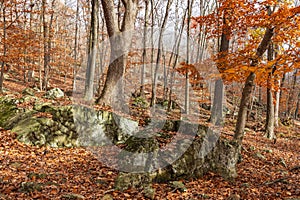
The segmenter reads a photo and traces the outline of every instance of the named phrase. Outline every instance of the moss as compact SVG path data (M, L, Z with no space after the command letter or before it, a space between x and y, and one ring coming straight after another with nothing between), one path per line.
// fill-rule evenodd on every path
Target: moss
M141 96L137 97L136 97L133 102L133 105L141 108L148 108L149 106L149 104L145 98Z
M7 122L16 115L17 115L18 111L18 109L14 103L15 102L9 101L8 101L5 99L1 98L0 101L0 127L7 129L11 128L9 127Z
M39 120L36 119L38 118L25 118L17 123L11 131L17 133L18 137L17 135L18 140L25 143L26 144L30 144L30 145L34 144L37 140L39 140L36 136L36 134L38 134L41 125L40 124Z
M20 192L29 193L29 192L40 191L42 190L42 185L40 183L30 182L25 182L21 183L21 185L19 189Z

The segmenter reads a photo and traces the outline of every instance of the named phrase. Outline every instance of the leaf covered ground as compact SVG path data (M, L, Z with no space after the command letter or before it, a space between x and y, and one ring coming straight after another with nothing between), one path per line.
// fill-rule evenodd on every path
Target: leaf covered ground
M17 141L16 134L0 128L0 199L107 199L145 199L143 191L139 189L130 189L122 192L114 190L114 180L118 172L104 165L90 152L83 148L52 148L27 146ZM248 123L248 128L243 142L242 161L237 167L239 176L235 181L231 182L226 181L218 175L210 173L199 179L191 180L181 180L187 190L181 190L168 183L156 183L152 185L156 192L154 199L230 199L265 199L300 199L300 122L296 121L294 126L287 127L283 126L276 130L278 137L276 143L263 137L262 133L253 131L257 123ZM21 94L23 89L29 86L22 82L20 78L6 80L4 85L8 89L8 93ZM55 80L51 86L58 86L65 91L71 90L72 80L66 79L69 83L65 84L60 80ZM234 123L227 122L223 130L223 137L232 137ZM62 105L70 103L62 98L57 104ZM43 93L35 94L40 97ZM27 107L31 105L20 105Z
M144 199L143 191L138 189L129 189L123 192L114 190L114 179L118 172L101 164L92 153L83 148L61 148L52 149L44 147L40 148L25 145L17 141L15 133L1 129L0 134L0 199L112 199ZM244 148L242 152L243 160L238 166L238 178L232 182L225 181L222 177L214 174L207 174L202 178L194 180L180 180L186 185L187 191L182 191L173 187L169 184L156 183L152 186L156 190L155 195L155 199L228 199L229 196L234 197L240 197L240 199L291 199L300 197L300 152L299 150L300 142L299 138L290 136L277 139L276 144L272 141L266 139L257 133L250 131L245 135Z

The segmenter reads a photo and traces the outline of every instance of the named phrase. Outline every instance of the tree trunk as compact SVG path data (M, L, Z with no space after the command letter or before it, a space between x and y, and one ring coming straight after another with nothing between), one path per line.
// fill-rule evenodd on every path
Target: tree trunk
M139 0L121 0L125 7L125 11L122 23L121 31L118 26L118 22L115 15L114 8L114 2L109 0L101 0L108 33L110 39L111 51L110 62L104 87L100 96L95 102L109 105L111 103L111 99L114 99L117 95L115 88L121 91L118 95L122 94L122 78L124 74L126 65L126 51L129 47L131 43L132 35L132 31L134 31L134 27L138 5ZM122 32L125 35L121 35Z
M144 96L144 90L145 74L146 57L146 47L147 33L148 13L148 5L149 1L147 0L145 2L144 25L144 31L143 46L142 63L143 61L141 68L141 78L140 95L143 96Z
M2 11L3 17L3 42L2 40L3 46L3 56L5 59L6 53L6 24L5 7L6 9L5 5L1 5L4 7L2 9L3 13ZM4 75L5 62L3 60L1 66L0 83L0 93L3 93L3 89Z
M93 95L94 93L93 89L95 73L96 60L98 41L98 14L99 4L98 0L92 0L91 5L92 3L91 21L91 25L89 39L88 57L86 74L85 93L85 100L89 101L93 99Z
M48 44L47 40L48 36L48 26L46 20L46 12L45 14L46 6L46 0L42 0L42 12L43 28L44 46L44 74L43 89L47 90L48 80L48 62L49 64L48 55Z
M275 139L274 128L274 110L273 97L273 93L272 88L273 90L272 82L273 78L273 74L275 70L275 66L272 66L271 69L272 70L269 74L269 76L267 82L267 110L266 117L265 132L265 136L270 139ZM268 61L272 61L274 52L273 51L273 45L274 44L270 43L268 49L268 53L267 58L268 56Z
M294 72L293 77L292 87L289 92L288 97L287 104L286 117L289 118L293 117L292 110L294 103L295 97L294 93L295 95L297 82L297 76L298 70L297 68Z
M235 129L234 139L240 144L241 146L244 135L244 131L246 123L247 111L249 103L250 103L251 95L254 85L254 81L256 76L254 72L250 72L246 80L245 85L243 89L242 96L240 103L239 111L238 113L238 117ZM253 58L251 62L251 66L256 66L258 63L258 59L262 57L263 53L264 54L268 47L272 37L274 36L273 28L267 28L267 29L261 42L256 52L256 54L255 58Z
M224 88L222 79L220 77L215 83L214 97L211 115L211 122L216 125L219 125L223 123L223 108L224 92ZM223 27L221 39L219 59L221 59L225 57L228 52L229 48L229 43L230 31L228 26L226 22L229 20L228 17L229 12L225 10L224 12L223 21L224 29ZM221 74L225 68L223 67L226 66L226 63L222 63L221 65L218 65L218 69Z
M76 17L75 28L74 49L74 59L75 63L73 67L73 91L76 91L76 79L78 63L77 62L77 58L78 50L77 52L78 40L78 28L79 24L78 26L79 20L79 0L77 0L76 3L77 4L76 7Z
M280 97L280 90L281 92L280 84L280 80L277 80L278 88L278 89L275 93L276 102L274 110L274 126L277 127L279 126L279 113Z
M192 8L193 6L194 0L188 0L188 6L187 11L188 9L187 24L187 42L186 59L186 63L189 64L190 62L190 24L192 12ZM189 82L189 71L187 68L185 76L185 101L184 108L185 114L189 114L190 105Z
M185 24L185 20L187 12L187 9L185 9L184 14L182 19L182 23L180 29L179 36L178 34L178 39L176 39L175 50L174 49L175 56L173 66L173 70L171 72L170 83L170 87L168 97L168 109L166 110L170 111L172 106L172 101L173 85L175 73L174 71L176 67L178 60L178 54L182 37L183 31Z
M223 111L224 91L224 87L222 79L220 77L215 83L214 97L212 109L210 118L212 123L216 125L219 125L223 123ZM229 18L229 13L226 9L224 12L223 21L223 25L224 27L222 31L221 41L219 53L219 59L221 59L225 57L228 52L229 48L229 42L230 32L229 28L227 24L230 19ZM218 69L221 74L226 67L226 63L223 63L218 65Z
M299 110L300 108L300 93L299 91L298 95L296 107L294 117L296 119L300 118Z
M42 0L42 12L43 28L44 46L44 74L43 89L46 90L48 89L49 70L50 57L51 45L51 30L53 21L54 13L53 11L52 14L51 13L49 24L47 23L46 18L46 6L47 2L46 0ZM53 9L55 4L55 0L53 0L52 3L52 9Z
M159 67L160 63L160 60L162 48L162 40L164 29L165 28L169 13L169 10L171 5L173 1L174 0L168 0L167 5L165 12L164 18L160 29L160 33L158 41L157 57L156 60L155 69L153 77L152 90L152 94L151 99L150 106L154 106L156 101L156 88L158 72Z
M275 138L274 127L274 112L273 95L272 88L267 88L267 108L266 121L265 136L269 139L273 139Z

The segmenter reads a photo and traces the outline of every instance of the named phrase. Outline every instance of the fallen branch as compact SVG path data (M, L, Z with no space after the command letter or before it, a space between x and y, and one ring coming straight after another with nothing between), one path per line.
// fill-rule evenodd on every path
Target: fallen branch
M282 178L276 179L273 181L268 181L264 182L264 185L272 185L279 182L286 183L286 180L290 177L284 177Z
M299 170L300 169L300 165L298 166L296 166L290 169L290 171Z

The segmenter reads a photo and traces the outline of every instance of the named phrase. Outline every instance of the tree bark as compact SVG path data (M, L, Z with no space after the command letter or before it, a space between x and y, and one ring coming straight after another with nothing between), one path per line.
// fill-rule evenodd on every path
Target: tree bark
M275 113L274 113L273 94L273 90L272 92L273 87L272 84L273 74L275 70L275 68L274 66L270 67L272 68L267 81L267 112L266 117L265 132L265 136L270 139L275 139L274 128L274 117ZM268 49L268 54L267 56L269 61L273 60L273 45L274 44L270 43Z
M185 20L187 12L187 9L185 9L184 14L183 16L181 25L179 35L177 36L176 43L174 49L175 56L172 68L174 69L171 71L170 84L169 88L170 86L168 97L168 109L166 110L170 111L172 106L172 101L173 85L175 74L174 70L175 70L178 60L178 54L182 37L184 26L185 28Z
M296 107L294 117L296 119L300 118L299 114L300 106L300 93L299 91L298 95Z
M188 9L187 24L187 42L186 59L186 63L189 64L190 62L190 24L192 12L192 8L193 6L194 0L188 0L188 6L187 11ZM185 114L189 114L190 105L190 101L189 84L189 71L187 68L185 76L185 101L184 108Z
M223 107L224 93L224 89L223 82L221 78L219 78L215 83L214 97L212 109L210 118L212 123L216 125L219 125L223 123ZM223 19L223 23L224 27L222 31L221 42L219 52L219 59L221 59L225 57L228 52L229 48L229 43L230 31L227 22L229 19L229 14L227 10L225 10L224 13ZM224 69L224 65L226 65L226 63L222 63L221 65L218 65L218 69L220 73L222 73Z
M101 0L102 5L108 33L110 40L111 49L110 62L104 87L100 96L95 102L109 105L114 98L117 97L117 92L115 89L121 90L121 95L122 93L122 78L124 74L126 65L126 51L131 44L132 34L134 27L138 6L139 0L121 0L125 8L125 11L121 27L121 29L119 29L117 20L115 16L114 7L114 2L110 0Z
M91 19L91 26L89 38L88 60L87 63L86 79L85 88L85 100L89 101L93 99L93 95L94 91L93 92L94 86L93 88L94 83L95 71L96 61L98 37L98 18L99 10L98 12L99 4L98 0L92 0L91 2L92 6Z
M141 74L141 78L140 95L143 96L144 96L144 90L145 74L146 57L146 47L147 33L148 13L148 5L149 1L147 0L145 2L144 24L144 28L143 48L142 61Z
M4 59L6 55L6 47L7 49L6 44L6 18L5 13L6 15L5 11L6 9L5 5L1 5L4 7L2 7L3 21L3 42L2 40L3 46L3 55ZM0 82L0 93L3 93L3 87L4 77L4 73L5 61L2 61L1 67Z
M77 4L76 7L76 15L75 28L74 49L74 59L75 63L73 67L73 91L76 91L76 79L78 63L77 62L77 58L78 50L77 52L78 42L78 28L79 24L78 26L79 20L79 0L77 0L76 3Z
M153 77L152 90L152 94L151 99L150 106L154 106L156 101L156 93L157 75L160 63L162 43L162 37L166 23L168 18L169 12L170 7L173 1L174 0L168 0L167 5L165 12L164 18L160 29L160 33L158 43L157 56L156 60L155 69Z
M266 121L265 136L269 139L273 139L275 138L274 127L274 112L273 95L272 88L267 88L267 108Z
M295 97L294 93L295 95L297 82L297 76L298 70L297 68L294 72L293 77L292 87L290 91L289 91L287 103L286 117L289 118L293 117L292 110L293 105L294 103Z
M43 89L47 91L48 87L49 71L50 56L51 44L51 31L53 20L54 11L52 14L51 13L49 24L48 23L46 19L46 6L47 2L46 0L42 0L42 16L43 26L44 52L44 72ZM52 9L53 9L55 2L55 0L53 0L52 3Z
M277 127L279 126L279 113L280 97L280 90L281 92L280 84L280 80L277 81L278 86L278 90L275 93L276 102L274 110L274 126Z

